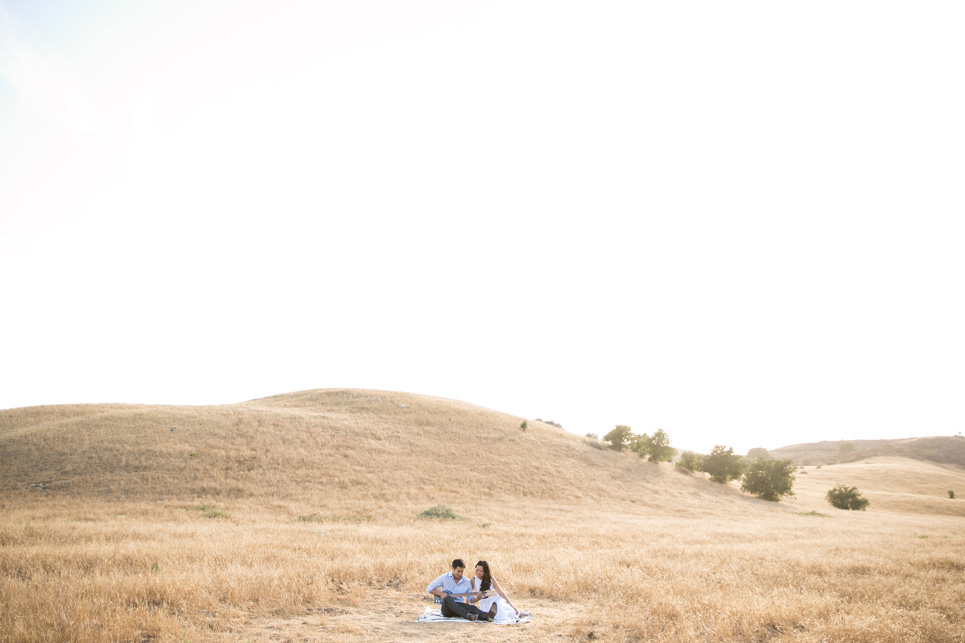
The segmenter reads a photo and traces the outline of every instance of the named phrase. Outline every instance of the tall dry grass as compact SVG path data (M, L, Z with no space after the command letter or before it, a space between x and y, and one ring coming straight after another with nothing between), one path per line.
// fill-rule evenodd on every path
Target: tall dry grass
M965 620L965 534L955 499L946 513L885 503L885 495L903 487L928 502L936 488L965 480L965 473L945 468L941 482L929 485L929 464L902 461L854 470L825 467L798 475L797 498L776 505L743 496L737 490L627 456L590 448L574 437L532 422L524 433L518 419L432 398L347 391L330 393L310 392L230 407L192 409L86 408L64 414L21 410L27 420L0 425L0 445L28 458L0 475L5 493L0 501L0 641L234 641L254 640L437 641L465 635L483 640L732 641L961 641ZM518 627L423 625L412 622L427 604L424 586L458 556L471 562L484 557L519 608L534 612L534 622ZM873 502L868 512L833 510L822 498L832 480L858 485ZM452 506L464 521L419 520L416 513L442 501ZM30 466L68 484L38 492ZM56 427L70 426L73 448L58 447Z

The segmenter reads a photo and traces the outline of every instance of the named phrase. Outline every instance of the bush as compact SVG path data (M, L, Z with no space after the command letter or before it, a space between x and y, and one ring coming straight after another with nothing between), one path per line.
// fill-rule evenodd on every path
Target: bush
M527 430L528 426L528 424L526 420L525 420L521 423L520 428L521 430L525 432Z
M624 450L630 443L632 435L630 427L621 425L617 425L614 429L607 433L603 438L606 442L610 443L610 448L619 451Z
M670 446L670 441L669 437L662 429L658 429L652 437L646 434L631 437L631 449L638 453L639 457L648 457L650 462L671 461L674 455L676 455L676 449Z
M725 447L721 445L716 445L710 455L704 456L699 470L709 473L712 481L723 483L739 478L744 470L744 462L740 456L734 455L732 447Z
M779 459L757 458L750 466L744 475L741 486L741 490L769 501L778 501L781 496L793 496L794 466L790 459Z
M746 456L748 459L752 459L761 457L766 458L770 458L772 457L767 450L763 448L757 447L749 450Z
M826 497L829 503L834 507L845 510L859 510L864 511L870 502L867 499L863 498L856 487L850 487L840 484L827 492Z
M432 507L416 515L421 518L428 518L450 520L464 520L464 518L455 513L451 507L439 504Z
M681 455L679 461L675 463L677 467L691 472L700 471L702 466L703 458L701 455L690 451L684 451Z
M954 499L955 497L955 493L953 490L949 490L948 493L950 499Z

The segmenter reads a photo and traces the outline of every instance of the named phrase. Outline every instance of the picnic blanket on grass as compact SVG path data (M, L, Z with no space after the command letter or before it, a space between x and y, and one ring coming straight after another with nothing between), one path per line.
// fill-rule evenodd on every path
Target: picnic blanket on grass
M451 622L472 623L473 621L458 617L443 617L439 608L426 607L421 615L416 620L416 622L430 623L443 622ZM520 612L518 617L514 620L505 620L501 622L496 622L490 623L482 619L474 622L497 625L509 625L526 623L532 621L532 615L527 612Z

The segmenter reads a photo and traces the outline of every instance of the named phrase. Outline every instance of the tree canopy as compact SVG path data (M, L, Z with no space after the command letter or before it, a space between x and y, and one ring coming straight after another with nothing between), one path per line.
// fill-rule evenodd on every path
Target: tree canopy
M744 464L741 456L735 455L732 447L725 447L721 445L716 445L709 455L702 457L701 470L709 474L711 480L720 483L725 483L739 478L744 470Z
M757 458L749 466L743 478L741 487L743 491L770 501L778 501L780 497L793 495L792 487L795 478L793 462L789 459L779 459Z

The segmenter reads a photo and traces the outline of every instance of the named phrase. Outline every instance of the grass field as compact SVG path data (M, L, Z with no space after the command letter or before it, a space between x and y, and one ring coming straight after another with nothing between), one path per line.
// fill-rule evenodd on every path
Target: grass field
M724 486L631 456L593 448L580 438L530 419L524 432L519 418L440 398L370 391L311 391L224 407L87 406L0 410L0 641L447 641L462 635L485 641L965 641L965 499L949 499L947 489L965 489L965 470L898 458L798 470L795 498L770 504ZM517 606L534 614L533 622L518 626L413 622L429 603L423 589L455 557L486 560ZM822 496L838 482L858 486L872 502L867 512L833 510ZM417 513L439 503L451 506L463 520L418 519Z

